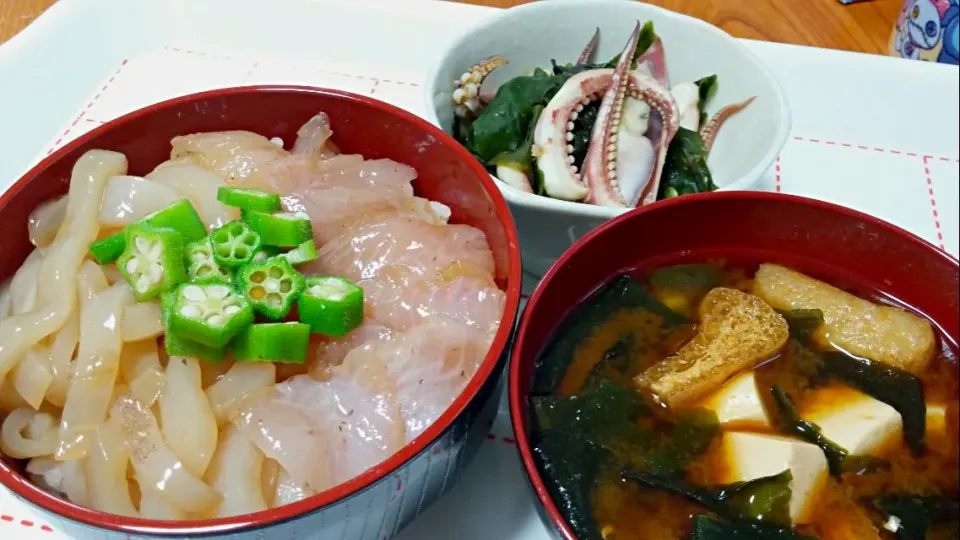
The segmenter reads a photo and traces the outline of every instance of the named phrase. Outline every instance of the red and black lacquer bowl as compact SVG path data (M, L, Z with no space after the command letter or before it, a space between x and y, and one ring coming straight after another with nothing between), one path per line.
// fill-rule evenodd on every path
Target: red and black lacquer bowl
M960 267L957 260L916 236L871 216L822 201L782 194L750 192L718 192L664 200L614 218L585 236L563 255L546 274L526 306L515 339L509 371L509 396L512 420L525 471L540 503L537 507L544 522L557 538L572 540L576 538L547 491L531 451L531 418L528 404L535 358L550 338L559 321L593 291L618 273L717 258L746 265L769 261L784 264L859 294L885 293L932 319L956 348L960 318Z
M109 149L127 155L130 174L143 175L170 156L170 141L174 136L202 131L247 130L292 142L299 126L320 110L331 116L337 145L345 152L360 154L369 159L388 158L413 166L420 176L413 184L418 194L451 207L452 222L469 224L484 231L493 251L501 287L507 292L506 308L495 340L480 368L454 403L430 428L391 458L348 482L303 501L267 511L231 518L186 522L167 522L125 518L78 507L43 491L24 478L20 464L0 461L0 482L43 512L61 531L75 538L183 537L381 540L392 536L450 488L477 451L496 412L497 399L520 294L520 259L516 228L503 198L485 170L452 138L419 117L377 100L341 92L316 88L259 86L216 90L172 99L123 116L86 134L48 156L0 197L0 283L10 277L32 249L27 236L27 217L39 204L66 193L73 163L89 149Z

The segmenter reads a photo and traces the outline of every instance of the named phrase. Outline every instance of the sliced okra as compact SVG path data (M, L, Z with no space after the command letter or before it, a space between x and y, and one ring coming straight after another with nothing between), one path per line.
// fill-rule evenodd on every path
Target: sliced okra
M177 337L211 347L223 347L235 336L253 322L253 310L244 297L233 290L230 284L224 280L209 279L184 283L178 288L169 313L167 332Z
M187 278L183 258L183 241L181 235L173 229L156 227L141 223L137 223L126 228L124 240L125 247L123 252L117 260L117 268L129 284L137 300L143 302L157 297L164 292L173 288Z
M303 277L295 270L284 257L274 257L262 262L249 265L240 270L236 280L238 288L241 293L252 306L255 312L273 321L281 320L288 314L303 290L305 285Z
M238 220L227 223L213 231L210 235L214 260L217 264L226 269L234 269L250 263L261 246L261 237L245 223Z

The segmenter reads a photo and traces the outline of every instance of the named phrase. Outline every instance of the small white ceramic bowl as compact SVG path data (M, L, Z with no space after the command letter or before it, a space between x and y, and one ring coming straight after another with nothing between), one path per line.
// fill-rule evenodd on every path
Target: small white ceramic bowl
M425 85L428 119L450 133L454 116L452 99L453 81L478 61L493 54L509 57L510 63L494 71L484 83L484 88L493 88L513 77L529 73L538 66L549 70L551 58L561 63L574 62L597 28L601 31L595 58L602 62L620 53L637 22L652 21L664 45L670 85L718 74L718 91L707 109L711 115L723 106L758 96L751 106L730 118L720 131L707 162L720 190L747 190L754 186L762 173L772 165L788 136L791 115L786 97L770 70L739 41L709 23L647 4L626 0L552 0L531 3L503 11L461 35L434 65ZM627 210L563 201L526 193L496 181L511 208L518 227L525 270L541 277L557 258L579 238L603 222ZM667 231L650 231L654 234L667 234Z

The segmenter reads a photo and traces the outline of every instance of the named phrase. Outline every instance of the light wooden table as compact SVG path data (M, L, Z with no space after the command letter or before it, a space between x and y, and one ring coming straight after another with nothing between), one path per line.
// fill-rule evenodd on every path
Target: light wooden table
M734 36L780 42L881 54L886 54L888 40L902 0L873 0L848 6L841 5L838 0L649 0L649 2L703 19L724 29ZM37 17L57 0L0 0L0 43L5 42ZM458 0L466 3L502 7L508 7L524 3L531 0Z

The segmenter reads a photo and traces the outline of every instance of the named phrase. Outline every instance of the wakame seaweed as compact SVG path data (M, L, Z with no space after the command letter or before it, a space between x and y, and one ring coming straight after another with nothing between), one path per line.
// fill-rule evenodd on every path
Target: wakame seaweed
M654 291L677 292L692 296L702 296L712 289L721 285L723 278L723 270L717 264L684 264L661 268L654 271L650 274L649 281Z
M502 85L498 90L495 97L478 115L469 125L470 134L461 141L481 162L488 165L500 154L515 151L522 146L530 130L534 111L537 106L545 106L566 81L569 75L554 75L538 68L532 75L515 77Z
M777 409L777 415L781 430L821 448L827 460L831 475L838 477L844 473L844 461L847 456L847 451L823 435L821 429L817 424L800 418L798 411L784 391L778 386L774 385L771 389L772 396Z
M723 518L734 522L743 523L765 524L773 530L790 531L789 504L791 493L790 483L793 477L788 469L776 475L728 485L712 487L702 487L691 484L676 475L665 475L660 473L632 468L627 468L621 474L625 480L634 481L644 488L668 492L686 499Z
M717 189L707 163L707 150L704 142L699 133L680 127L669 145L659 187L658 200L683 195L713 191Z
M923 386L920 379L909 373L893 366L863 358L855 357L842 352L828 352L823 355L823 370L828 376L832 376L876 399L889 405L898 411L902 417L904 441L915 455L922 455L924 448L926 409Z
M591 514L591 499L596 480L603 468L608 462L608 454L601 448L588 440L559 432L546 435L532 450L541 472L544 484L567 522L581 540L601 540L601 536Z
M651 412L635 390L608 380L602 380L594 387L588 388L573 396L540 396L531 398L531 406L536 417L538 429L546 436L555 432L561 432L573 437L588 439L608 451L616 461L665 474L679 474L697 457L705 451L718 433L718 420L715 412L705 409L694 409L681 413L673 422L669 430L661 434L638 427L636 419Z
M795 310L777 310L784 318L787 321L791 337L805 344L809 342L813 332L824 323L823 312L818 309L797 309Z
M699 122L699 126L703 127L708 120L708 115L705 110L708 103L715 95L718 89L718 76L715 74L710 76L699 79L695 83L698 88L698 100Z
M790 502L792 491L789 485L792 478L792 474L789 469L775 476L761 478L748 482L739 483L722 488L722 499L740 511L745 519L768 522L788 527L791 525L790 510Z
M658 445L645 457L645 467L661 473L680 473L696 458L706 451L710 444L719 432L719 421L715 412L704 408L697 408L680 413L674 421L669 433L659 436Z
M887 519L895 517L899 525L896 534L898 540L925 540L930 529L938 525L952 526L955 533L957 529L957 523L960 518L960 513L957 500L938 495L921 496L909 494L893 494L868 501Z
M501 153L494 157L490 164L497 166L505 166L523 172L529 178L533 177L534 166L532 152L534 129L535 124L543 109L543 105L535 105L531 113L532 119L528 131L521 145L513 150ZM537 188L540 186L533 186L532 187Z
M827 460L831 475L838 478L847 473L860 474L869 474L889 470L891 465L888 460L868 455L851 455L843 448L828 438L824 436L821 429L816 423L800 418L797 410L784 391L779 386L775 385L771 388L772 399L776 409L778 422L782 431L821 448Z
M574 158L574 166L581 171L589 146L589 142L593 127L599 114L600 104L600 100L595 100L585 105L574 122L573 139L569 144L574 148L571 154Z
M574 317L569 317L561 323L550 343L544 348L537 358L535 364L532 393L536 395L548 394L554 389L563 377L572 359L577 346L600 324L618 310L626 308L640 308L661 315L666 326L673 327L690 324L688 319L663 305L645 288L628 275L621 275L604 286L581 306Z
M793 530L761 523L729 523L708 515L698 515L693 518L693 530L688 540L817 540L816 536L803 535L793 531Z
M712 411L697 409L681 414L667 433L659 433L639 428L636 419L650 411L634 390L609 380L601 380L596 386L585 389L573 396L543 396L530 399L541 441L533 451L544 474L544 480L568 521L581 538L596 538L597 531L590 514L590 501L601 467L614 474L622 467L633 467L637 470L652 470L665 477L679 477L687 463L705 450L717 432L717 417Z
M641 28L637 44L631 64L631 69L636 69L637 63L640 58L654 42L657 38L652 21L647 21ZM620 59L620 53L605 64L597 66L593 66L593 68L615 68Z
M531 398L531 405L537 420L537 425L543 433L562 432L572 436L583 437L594 441L610 450L627 443L642 444L651 435L640 430L634 422L637 417L649 411L638 394L633 390L608 380L602 380L595 387L586 389L577 395L569 396L543 396Z
M630 354L634 339L632 336L625 336L617 341L611 348L606 351L601 359L594 367L585 384L588 387L595 386L605 379L621 379L628 376L627 373L630 367L630 362L631 358Z

